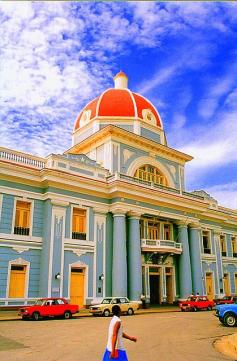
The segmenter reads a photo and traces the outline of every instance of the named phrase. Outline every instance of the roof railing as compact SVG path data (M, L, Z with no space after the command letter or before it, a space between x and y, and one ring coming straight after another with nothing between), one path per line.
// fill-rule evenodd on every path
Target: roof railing
M16 163L27 165L28 165L35 168L41 169L45 167L45 161L42 160L42 158L28 155L26 154L11 150L6 149L4 148L0 148L0 160L10 161Z

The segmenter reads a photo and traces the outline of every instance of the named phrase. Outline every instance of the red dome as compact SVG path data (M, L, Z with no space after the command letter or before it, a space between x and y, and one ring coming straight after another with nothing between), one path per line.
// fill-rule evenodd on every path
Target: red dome
M117 89L112 88L105 91L98 97L93 100L87 104L85 108L81 111L75 123L74 128L75 132L80 126L80 122L82 114L86 111L90 111L90 120L96 117L131 117L143 119L142 111L145 109L150 110L155 117L157 126L162 128L162 123L158 113L154 106L150 103L147 99L140 95L130 91L129 89Z

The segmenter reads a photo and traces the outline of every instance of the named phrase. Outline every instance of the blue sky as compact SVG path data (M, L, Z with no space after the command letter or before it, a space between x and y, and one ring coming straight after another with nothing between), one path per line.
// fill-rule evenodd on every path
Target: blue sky
M34 154L46 156L50 153L60 153L71 146L71 135L75 119L83 105L106 88L113 86L112 77L121 69L128 75L130 89L143 95L152 101L157 108L162 118L169 146L193 155L195 159L186 166L186 185L188 190L204 189L217 199L221 205L237 208L237 154L236 150L237 130L237 3L231 2L78 2L1 2L0 4L1 35L0 40L0 145Z

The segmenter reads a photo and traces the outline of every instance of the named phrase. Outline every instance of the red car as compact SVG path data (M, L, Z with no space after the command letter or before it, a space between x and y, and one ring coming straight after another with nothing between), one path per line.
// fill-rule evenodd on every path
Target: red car
M208 300L209 299L205 296L189 296L188 299L179 303L179 307L181 308L181 311L195 311L203 309L212 310L212 309L215 305L216 304L212 301Z
M232 304L237 303L237 295L231 295L227 296L227 295L221 298L219 298L212 300L214 301L216 305L223 304Z
M34 305L28 306L20 307L18 315L22 317L22 319L32 319L36 321L44 317L57 317L62 316L66 319L71 318L73 314L79 312L79 309L78 305L72 305L68 303L66 299L62 298L41 298L36 301Z

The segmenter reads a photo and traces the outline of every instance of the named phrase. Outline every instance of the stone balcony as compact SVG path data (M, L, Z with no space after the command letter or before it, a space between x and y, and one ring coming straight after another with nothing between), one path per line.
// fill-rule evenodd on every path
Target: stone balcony
M170 240L158 240L146 239L142 239L141 241L141 245L142 251L149 252L167 253L180 254L182 253L182 247L181 243L178 243L174 241Z

